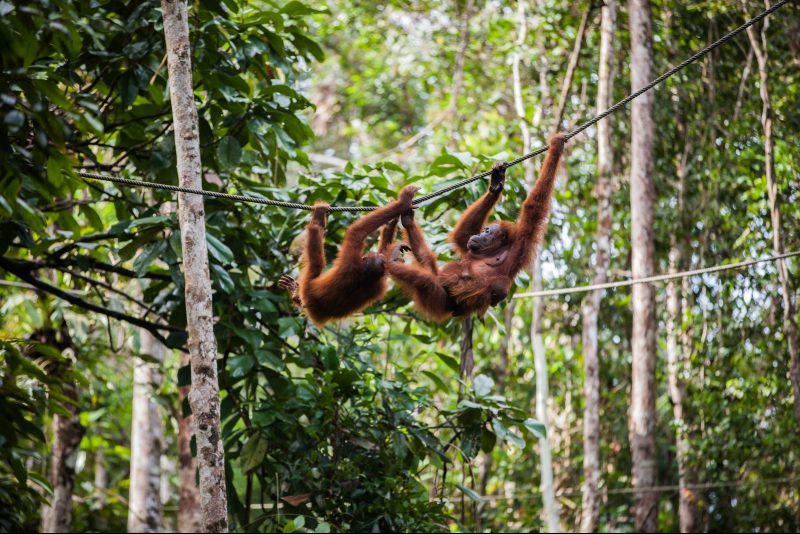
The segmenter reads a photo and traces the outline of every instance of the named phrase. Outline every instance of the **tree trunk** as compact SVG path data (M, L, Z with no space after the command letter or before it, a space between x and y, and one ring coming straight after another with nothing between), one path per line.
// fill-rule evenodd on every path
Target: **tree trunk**
M460 369L459 378L464 382L471 380L473 372L474 366L473 335L474 325L472 315L462 320L463 334L460 355ZM459 390L460 392L459 397L463 397L463 383Z
M161 475L160 463L162 450L163 437L162 422L155 396L162 380L161 374L156 366L136 357L134 363L130 475L128 526L128 532L159 532L163 525L160 495ZM150 356L159 362L163 362L166 356L167 348L146 331L140 328L140 352Z
M682 327L684 302L686 298L686 278L679 280L672 280L667 285L667 337L666 341L668 388L673 407L673 419L675 428L676 454L679 476L679 523L681 532L697 532L701 530L701 499L691 486L697 482L696 473L689 463L690 442L684 417L684 406L686 394L686 384L691 346L691 334L683 331ZM680 220L670 237L669 272L674 273L684 269L683 248L680 240L684 233L685 225ZM676 164L676 184L677 214L684 214L686 168L691 145L687 143ZM679 137L686 139L686 127L681 111L681 103L676 89L673 98L673 103Z
M179 220L182 244L189 354L190 352L192 385L189 398L195 420L199 471L200 503L203 530L207 532L227 532L227 503L223 448L221 438L219 388L217 376L217 349L213 331L212 291L209 271L203 202L202 196L179 193ZM161 0L168 60L170 94L173 114L179 183L183 187L202 188L198 119L192 84L191 51L186 0Z
M633 466L633 483L635 490L635 530L641 532L656 532L658 525L658 492L641 490L656 486L657 472L655 442L655 416L656 312L655 289L651 284L637 284L632 289L633 326L632 333L632 396L630 412L630 432ZM633 101L631 112L631 218L632 270L633 278L647 277L654 273L654 257L653 212L655 192L652 178L654 125L653 114L653 95L649 91ZM632 91L636 91L650 81L653 63L652 40L652 22L649 0L629 0L628 5L631 42L631 73Z
M199 501L199 489L196 482L197 470L197 463L191 452L191 440L194 433L194 420L191 414L184 416L183 408L191 388L189 385L179 387L179 413L177 442L179 466L179 500L177 516L177 532L186 533L198 532L201 528ZM182 367L190 364L190 356L182 351L180 365Z
M758 65L762 111L761 120L764 136L764 152L768 199L770 209L774 254L782 254L784 249L781 231L781 220L778 185L775 173L772 108L768 82L768 51L767 32L769 21L765 19L762 28L760 45L752 26L746 30ZM784 259L780 259L776 262L782 293L784 329L790 355L790 378L794 399L794 416L799 427L800 425L800 360L798 356L798 329L795 316L796 312L793 290Z
M80 443L84 433L84 428L80 425L79 416L79 408L77 407L78 393L77 387L73 384L64 386L61 393L76 404L65 403L65 408L70 415L57 414L53 417L52 424L53 436L50 481L53 491L49 506L43 509L42 532L69 532L71 525L71 515L72 499L75 482L75 466Z
M548 372L545 349L542 337L541 326L544 305L543 299L533 299L530 335L531 342L533 346L534 364L536 380L535 409L536 418L545 425L548 432L547 437L539 439L541 479L539 488L542 493L544 523L549 532L560 532L558 505L554 495L553 468L550 441L550 427L547 406L547 400L549 395ZM542 54L538 59L540 103L537 107L531 122L532 127L536 128L541 124L543 117L543 110L551 104L547 59L546 54ZM536 252L536 258L531 270L533 290L541 290L542 284L540 254L541 246ZM525 178L529 188L533 187L537 176L531 159L524 161ZM520 119L520 126L523 138L523 150L528 153L531 144L530 131L526 121ZM520 89L514 91L519 93L519 101L515 100L515 106L518 114L525 115ZM539 31L537 35L536 50L545 50L543 33ZM543 0L536 2L539 10L543 9ZM524 18L524 4L520 8L520 17ZM517 77L519 67L517 64Z
M105 450L101 445L95 450L94 459L94 478L95 500L98 508L102 508L106 505L107 497L107 485L108 481L105 454Z
M582 308L582 346L584 373L584 389L585 405L583 418L584 434L584 482L582 490L582 506L580 531L585 532L595 532L598 527L600 504L598 489L600 477L600 418L599 414L600 392L598 334L598 317L602 291L591 291L585 298ZM607 281L612 224L611 203L613 165L612 124L610 116L598 123L597 185L595 190L598 214L598 226L596 234L595 269L593 284L601 284ZM612 106L613 84L611 74L614 59L613 46L616 21L616 0L607 0L601 11L601 36L597 107L598 113Z
M559 515L558 505L554 495L553 470L551 451L549 439L551 427L548 422L547 401L549 396L548 369L541 327L543 312L543 298L534 298L531 328L531 338L533 346L536 383L535 409L536 419L545 424L549 434L543 438L539 439L541 472L541 482L540 487L543 499L543 508L546 531L552 533L560 532ZM534 269L534 291L540 291L542 287L542 282L540 260L537 254Z
M694 489L688 487L696 482L694 472L688 463L688 456L690 449L683 412L685 393L686 355L681 338L682 308L681 281L672 280L667 284L667 309L668 313L667 332L668 383L670 396L673 404L673 416L676 438L676 448L679 477L679 523L681 532L697 532L700 528L700 516L699 499ZM672 236L669 258L669 273L679 272L681 266L682 252L676 238Z

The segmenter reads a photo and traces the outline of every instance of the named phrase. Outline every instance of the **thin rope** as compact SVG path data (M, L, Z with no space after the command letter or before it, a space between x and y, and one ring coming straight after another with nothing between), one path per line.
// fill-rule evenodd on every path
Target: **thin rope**
M528 292L515 294L512 298L544 297L585 292L604 289L631 286L637 284L660 282L704 274L743 268L760 263L779 260L800 255L800 251L793 251L769 257L749 260L736 263L719 265L705 268L665 274L636 279L573 287L549 290Z
M596 123L625 106L633 100L661 83L695 61L703 57L716 48L720 46L772 13L791 0L782 0L755 17L749 20L742 25L688 58L681 63L671 68L666 72L646 85L615 104L603 112L565 134L565 138L569 140ZM491 170L455 183L450 186L415 199L414 204L416 205L490 175ZM547 151L549 146L544 145L507 163L505 167L508 168Z
M594 124L625 106L630 102L661 83L678 72L771 14L789 2L791 0L781 0L775 4L716 41L686 59L646 85L615 104L608 109L570 131L564 136L569 140ZM77 175L90 179L112 182L119 184L194 194L237 201L302 210L313 210L313 205L242 195L230 194L156 183L79 170L74 171ZM490 175L493 171L489 170L414 199L413 205L417 206L430 200ZM378 206L331 206L329 212L363 212L375 210ZM548 146L543 146L506 163L505 168L508 168L547 151Z
M678 491L682 489L699 490L715 489L787 484L800 480L800 477L786 477L781 478L754 480L724 481L679 485L665 485L644 487L640 488L626 487L601 489L597 493L608 495L617 495L632 494L644 492L661 492ZM537 487L523 494L499 495L488 495L480 496L481 500L486 501L521 500L526 500L538 497L541 492ZM556 493L556 497L566 497L570 498L583 496L581 491L571 491L573 492ZM460 498L441 499L446 502L460 502Z
M304 210L313 210L313 205L242 195L224 193L172 185L125 178L80 170L74 170L75 174L85 178L110 182L126 185L146 187L147 188L201 195L211 197L272 206ZM371 211L376 207L366 206L331 206L330 211Z

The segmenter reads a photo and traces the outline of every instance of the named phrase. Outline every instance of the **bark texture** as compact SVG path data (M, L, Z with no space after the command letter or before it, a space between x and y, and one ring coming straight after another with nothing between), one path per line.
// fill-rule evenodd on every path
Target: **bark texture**
M687 428L684 416L685 382L688 360L685 348L682 343L681 335L682 309L682 281L671 281L667 287L667 310L668 314L667 331L668 386L673 408L673 418L675 429L676 449L679 477L679 523L681 532L698 532L700 528L700 497L691 486L696 482L694 472L688 462L690 444L686 432ZM669 272L677 272L681 269L682 252L677 241L673 236L669 257Z
M641 532L656 532L658 524L658 492L642 489L655 487L657 478L655 435L655 414L656 312L655 288L650 284L637 284L632 289L633 326L632 331L632 395L630 413L630 435L633 464L633 483L635 490L635 530ZM654 272L654 245L653 228L654 186L652 177L654 124L653 117L653 94L649 91L633 101L631 111L631 217L632 273L634 278L650 277ZM631 44L631 90L635 91L648 83L652 77L653 56L652 45L652 18L649 0L628 0L628 9Z
M192 388L188 398L195 418L202 526L205 532L227 532L227 503L224 458L220 429L220 408L216 361L217 347L213 332L212 292L209 271L203 202L202 196L179 193L179 220L183 250L188 339L188 346L191 358ZM202 188L198 119L192 87L191 53L186 0L161 0L168 59L170 95L172 104L179 183L182 187Z
M583 417L584 445L582 503L580 531L585 532L595 532L598 527L600 504L598 489L600 477L600 455L599 451L600 431L600 393L598 329L598 318L602 291L592 291L585 297L582 307L582 347L584 374L584 399L585 405ZM595 189L598 214L598 226L595 239L595 273L593 284L605 283L608 278L610 239L612 226L611 200L613 164L612 129L611 116L598 123L597 183ZM607 0L601 11L601 38L597 104L598 114L613 104L613 80L611 74L614 58L613 49L617 6L615 0Z
M779 199L779 190L775 170L773 128L773 113L769 89L768 70L768 48L767 33L769 20L765 19L762 26L760 43L752 26L747 29L748 37L757 62L759 74L759 87L762 104L761 120L764 138L764 156L768 198L771 220L774 254L782 254L784 250L781 228L781 217ZM783 309L784 331L790 355L789 371L794 400L793 410L796 421L800 427L800 359L798 355L798 332L793 288L787 270L785 260L781 259L776 262L781 288Z
M71 525L72 498L75 484L75 467L80 443L85 431L79 421L79 409L77 405L71 403L64 406L70 415L57 414L53 417L52 426L53 437L50 476L53 493L49 506L44 507L42 521L42 531L50 533L69 532ZM78 397L77 387L73 385L65 385L62 389L62 394L69 399L77 403Z
M160 495L161 477L160 461L163 448L163 433L161 415L154 399L162 380L161 374L156 366L137 357L134 362L134 374L131 439L130 484L129 496L128 532L159 532L163 526L162 511ZM143 328L140 332L140 352L152 357L159 362L164 362L168 349Z
M197 470L197 462L191 452L191 439L194 434L194 420L191 414L184 416L183 407L188 398L191 387L187 385L179 387L179 414L177 443L179 466L179 500L177 516L177 524L178 532L185 533L198 532L201 527L199 501L199 489L196 482ZM181 353L181 367L191 364L189 354Z

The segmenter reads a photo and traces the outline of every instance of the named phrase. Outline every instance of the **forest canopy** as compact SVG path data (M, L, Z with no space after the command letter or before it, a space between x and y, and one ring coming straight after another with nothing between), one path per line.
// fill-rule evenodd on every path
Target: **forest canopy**
M800 364L798 360L797 257L636 286L531 297L529 293L688 271L799 251L800 242L800 8L792 1L568 141L558 170L550 217L535 262L515 278L506 298L483 314L431 322L393 282L383 298L352 317L317 328L278 283L282 275L297 276L311 212L208 197L195 225L204 227L211 301L191 300L196 281L186 267L190 235L176 192L89 179L86 172L175 186L185 185L184 130L177 127L174 81L177 58L191 62L184 98L196 111L198 178L204 190L292 203L376 207L394 200L405 185L417 185L421 195L441 190L544 146L554 132L569 132L774 4L761 2L392 0L387 2L250 0L35 1L0 3L0 438L0 531L196 531L209 528L206 484L207 434L221 442L216 498L230 531L800 531ZM447 237L461 214L488 190L482 178L417 205L415 219L441 263L459 258ZM514 222L544 160L541 154L506 170L505 187L493 217ZM207 374L219 390L211 404L197 408L198 365L193 316L208 310L207 333L216 345ZM331 212L324 235L328 261L359 212ZM182 56L170 47L169 7L187 7L188 44Z

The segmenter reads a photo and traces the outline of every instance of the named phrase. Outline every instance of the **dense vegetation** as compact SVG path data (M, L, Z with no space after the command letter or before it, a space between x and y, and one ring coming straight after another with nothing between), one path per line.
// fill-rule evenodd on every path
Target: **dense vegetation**
M134 358L161 367L165 379L153 396L164 423L164 524L173 529L178 505L177 421L189 408L178 401L178 388L188 383L188 367L179 363L186 324L179 230L173 194L82 180L71 171L76 167L173 184L177 179L160 2L38 1L0 4L0 119L0 530L37 529L51 493L52 420L57 414L80 423L80 442L71 461L76 476L72 501L72 530L126 530ZM439 326L421 319L398 291L354 318L320 330L310 325L275 284L282 273L296 271L298 239L309 213L206 198L206 220L213 285L231 530L337 531L542 530L538 441L546 432L534 415L533 299L508 300L471 325L455 319ZM267 0L190 2L190 25L205 188L287 200L374 205L386 202L402 185L417 181L426 192L523 153L511 68L513 55L520 56L521 95L536 148L553 130L568 128L593 115L598 73L599 9L586 3L540 0L527 4L527 37L520 45L517 2L330 1L328 5ZM686 357L684 423L675 425L667 375L667 306L663 285L658 288L657 449L661 529L678 529L676 435L684 435L701 505L702 529L709 531L800 531L800 460L780 284L773 263L744 270L684 279L678 340ZM681 248L679 271L773 253L763 145L758 69L744 34L664 83L655 93L656 266L666 273L671 249ZM562 528L575 530L581 515L583 387L581 293L545 299L542 321L550 384L547 427ZM631 454L627 435L631 366L629 289L608 290L599 309L602 531L632 530ZM771 16L767 32L780 221L785 250L800 250L800 11L791 4ZM596 144L594 127L570 142L541 259L545 288L588 284L594 276ZM671 2L653 1L655 73L660 73L764 8L761 2ZM626 110L612 116L614 152L610 278L630 277L629 126ZM425 204L416 216L442 260L451 257L445 238L456 216L487 187L480 181ZM618 16L614 57L614 101L629 93L629 38L624 4ZM560 125L554 115L581 18L588 8L587 28ZM511 169L499 215L512 219L527 189L522 166ZM164 362L140 352L141 330L151 331L173 350ZM333 214L328 225L328 254L357 214ZM465 336L471 336L475 371L463 374ZM527 290L533 281L527 273L517 279L517 291ZM797 286L798 262L789 260L789 279Z

